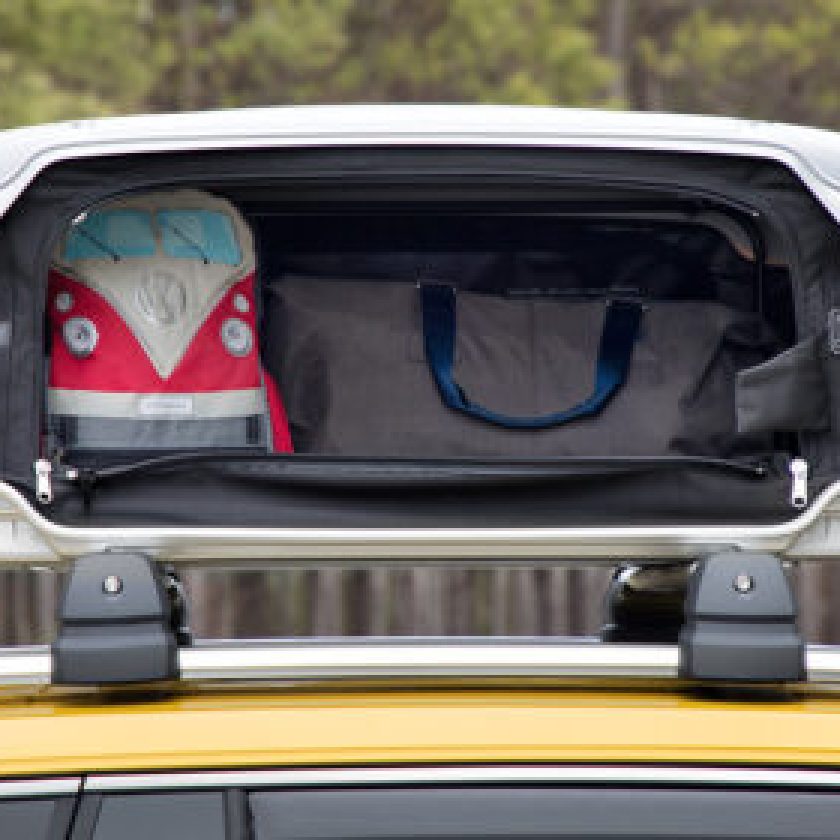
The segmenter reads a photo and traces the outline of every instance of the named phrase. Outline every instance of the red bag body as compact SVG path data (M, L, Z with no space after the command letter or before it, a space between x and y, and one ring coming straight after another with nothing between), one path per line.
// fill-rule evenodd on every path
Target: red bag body
M50 433L56 446L66 450L128 450L165 451L206 448L245 448L279 452L293 451L287 421L278 388L261 366L256 315L254 246L250 230L239 212L226 201L192 189L148 194L112 202L77 220L57 252L49 278L47 310L51 341L47 402Z

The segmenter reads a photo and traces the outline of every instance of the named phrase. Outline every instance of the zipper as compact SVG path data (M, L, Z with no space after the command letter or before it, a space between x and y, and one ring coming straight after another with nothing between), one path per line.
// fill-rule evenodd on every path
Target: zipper
M33 463L35 478L35 493L37 502L44 506L50 505L54 499L54 489L56 481L62 481L78 484L83 492L87 492L87 480L95 481L97 475L94 471L63 464L58 457L52 461L42 457Z
M53 499L52 474L53 468L51 461L44 459L39 459L34 462L36 500L42 505L47 505L51 503Z
M606 477L612 474L697 468L726 472L757 480L766 478L775 470L769 463L696 456L569 457L548 461L505 461L499 462L472 460L365 459L349 457L272 455L261 452L222 451L172 453L105 467L79 467L39 460L35 465L38 501L46 506L53 500L53 484L57 480L75 487L81 492L87 507L96 486L102 482L117 481L161 470L179 469L198 464L248 465L248 471L254 479L272 479L300 486L360 485L405 486L410 487L485 484L492 481L515 484L567 480L599 474Z
M793 507L799 509L803 509L807 506L808 500L808 482L809 466L807 461L802 458L793 458L789 464L789 469L791 480L791 489L790 502Z
M469 484L474 481L484 484L489 480L528 481L535 482L589 475L596 471L606 476L613 472L699 468L728 472L748 478L763 479L779 472L779 467L764 461L745 461L698 456L676 456L576 457L538 462L494 462L465 460L359 459L351 457L270 455L260 452L227 452L213 451L166 454L128 463L102 467L78 467L39 459L34 463L36 498L39 504L47 506L53 502L55 480L76 487L83 496L85 508L89 508L95 486L101 481L118 480L162 469L178 468L201 463L250 464L254 478L275 478L293 485L320 486L374 483L399 484L416 487L426 484ZM810 464L803 458L797 457L788 461L787 470L790 480L789 504L801 511L808 506Z

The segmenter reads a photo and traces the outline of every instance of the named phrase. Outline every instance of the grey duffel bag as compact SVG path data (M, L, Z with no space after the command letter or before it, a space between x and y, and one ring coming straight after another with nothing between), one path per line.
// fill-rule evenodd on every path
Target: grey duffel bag
M270 285L266 316L266 363L282 388L296 451L340 455L425 457L472 456L478 457L635 456L672 454L726 456L771 448L768 436L739 437L736 426L735 388L737 372L770 356L778 349L768 328L758 316L708 301L589 299L550 296L514 298L458 291L447 285L398 282L365 282L286 277Z

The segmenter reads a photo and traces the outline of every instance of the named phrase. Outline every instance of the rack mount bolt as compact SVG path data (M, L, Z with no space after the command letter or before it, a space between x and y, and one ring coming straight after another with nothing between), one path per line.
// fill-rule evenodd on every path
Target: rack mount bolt
M755 586L754 578L748 574L744 573L740 573L733 579L733 588L741 594L746 594L752 591Z

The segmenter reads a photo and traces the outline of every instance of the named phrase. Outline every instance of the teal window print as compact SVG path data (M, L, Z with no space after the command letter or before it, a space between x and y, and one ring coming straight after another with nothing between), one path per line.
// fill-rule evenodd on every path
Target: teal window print
M113 209L87 213L77 220L71 227L65 240L64 259L70 261L85 259L117 259L135 257L150 257L155 255L156 248L150 213L134 209Z
M236 265L241 262L242 257L231 219L223 213L198 209L158 210L157 221L161 236L162 249L165 256L192 260L199 259L209 263Z

